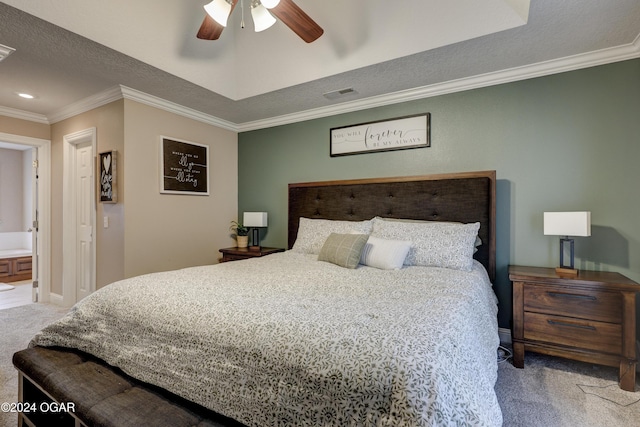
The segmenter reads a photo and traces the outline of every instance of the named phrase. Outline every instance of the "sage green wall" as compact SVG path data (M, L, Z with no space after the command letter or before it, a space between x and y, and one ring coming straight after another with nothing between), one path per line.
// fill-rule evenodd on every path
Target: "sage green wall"
M239 211L268 211L270 225L263 241L264 246L286 247L287 183L296 182L371 177L400 176L478 170L497 170L497 277L495 287L500 303L499 326L509 328L511 315L511 290L507 275L508 264L556 266L559 258L557 238L542 235L543 211L591 210L593 227L591 238L576 238L576 261L579 268L620 272L640 283L640 60L636 59L582 70L452 94L239 134ZM329 128L401 116L421 112L431 112L431 147L391 152L372 153L333 158L329 156Z

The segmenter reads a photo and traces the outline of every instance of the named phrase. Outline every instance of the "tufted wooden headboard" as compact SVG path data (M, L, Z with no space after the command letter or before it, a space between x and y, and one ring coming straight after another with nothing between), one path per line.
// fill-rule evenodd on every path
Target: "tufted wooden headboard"
M434 175L299 183L289 184L288 248L292 247L296 239L300 217L315 219L346 220L356 221L370 219L376 216L420 220L450 221L463 223L480 222L479 238L483 241L474 257L485 266L493 282L495 278L495 185L496 177L495 170Z

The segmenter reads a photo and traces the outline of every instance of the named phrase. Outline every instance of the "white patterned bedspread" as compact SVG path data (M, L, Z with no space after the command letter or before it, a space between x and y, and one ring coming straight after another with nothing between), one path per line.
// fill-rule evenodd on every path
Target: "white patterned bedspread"
M477 262L472 272L424 267L407 267L394 272L360 266L354 271L316 260L316 256L287 252L261 258L140 276L111 284L82 300L64 318L41 331L30 345L74 347L91 354L137 378L161 387L250 426L500 426L503 420L494 390L497 374L496 348L498 344L496 299L484 269Z

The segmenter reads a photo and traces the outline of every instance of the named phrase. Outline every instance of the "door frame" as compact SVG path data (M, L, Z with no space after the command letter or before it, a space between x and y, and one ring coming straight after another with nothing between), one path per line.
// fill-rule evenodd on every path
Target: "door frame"
M39 219L38 230L39 236L37 248L32 248L32 252L38 257L39 302L49 302L51 297L51 141L43 139L13 134L4 133L0 132L0 140L4 142L33 147L38 150L38 172L39 178L37 183L38 199L37 207L39 214ZM32 186L36 185L35 181Z
M69 307L77 302L77 267L77 253L76 246L77 234L76 193L70 190L76 188L76 153L78 144L91 143L93 160L95 159L97 146L96 135L96 128L94 127L63 136L63 224L63 270L62 274L63 282L63 305ZM91 220L93 236L91 244L92 261L90 280L90 292L94 292L96 288L96 201L94 196L92 201ZM93 175L95 181L95 161L92 161Z

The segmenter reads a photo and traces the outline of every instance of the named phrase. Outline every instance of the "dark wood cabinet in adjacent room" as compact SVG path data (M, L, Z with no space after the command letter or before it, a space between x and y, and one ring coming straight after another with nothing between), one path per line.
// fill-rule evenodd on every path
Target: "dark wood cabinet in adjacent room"
M6 258L0 259L0 282L13 282L31 279L32 271L32 257L18 257L14 258Z

